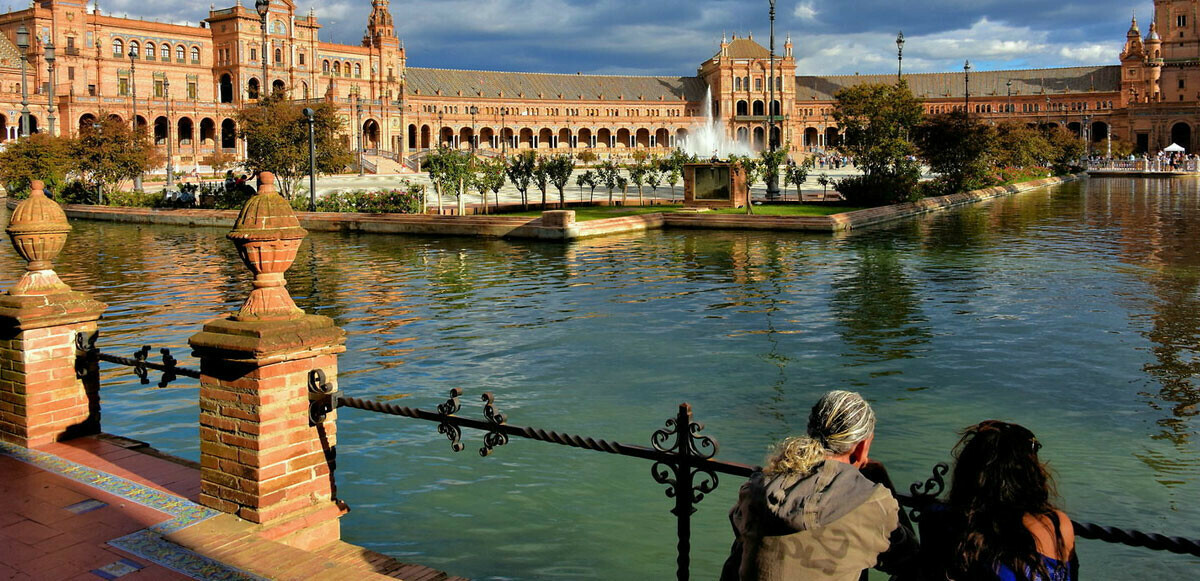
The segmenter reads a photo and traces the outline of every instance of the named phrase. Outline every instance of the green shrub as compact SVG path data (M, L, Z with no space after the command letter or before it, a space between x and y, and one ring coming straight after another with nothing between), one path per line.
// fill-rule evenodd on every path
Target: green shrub
M121 207L135 207L156 208L162 206L164 196L162 192L151 193L147 192L115 191L106 196L106 205Z
M849 176L837 182L835 188L845 199L848 205L868 207L915 201L921 198L926 188L918 188L920 173L916 167L912 166L897 174L881 173Z
M65 204L95 204L97 199L97 191L95 185L86 183L81 180L76 179L68 182L59 195L60 201Z
M422 192L420 186L405 182L403 187L385 190L367 191L334 192L318 198L316 202L316 210L322 212L400 213L405 214L416 214L422 211ZM291 200L292 207L298 211L307 211L309 202L307 198L298 197Z

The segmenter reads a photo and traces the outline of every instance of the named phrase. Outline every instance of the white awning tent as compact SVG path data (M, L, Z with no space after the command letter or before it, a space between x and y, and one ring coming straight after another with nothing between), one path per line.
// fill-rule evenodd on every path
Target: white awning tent
M1185 152L1185 148L1177 144L1173 143L1162 151L1170 153L1179 152Z

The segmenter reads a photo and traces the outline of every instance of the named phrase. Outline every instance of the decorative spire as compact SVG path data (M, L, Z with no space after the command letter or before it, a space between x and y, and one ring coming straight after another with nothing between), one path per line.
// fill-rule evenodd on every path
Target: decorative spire
M304 316L303 311L297 307L286 289L284 274L294 261L299 247L307 231L301 227L289 204L274 189L274 174L261 171L258 177L259 188L242 209L233 229L226 237L234 242L244 263L254 274L253 290L233 319L239 321L289 320Z
M7 294L17 296L44 295L71 290L54 272L52 261L61 252L71 228L61 207L44 195L44 183L40 180L31 180L31 195L13 210L6 231L19 255L27 261L26 271L15 286Z
M1160 42L1161 38L1157 31L1156 22L1152 20L1146 39L1147 43L1154 42Z

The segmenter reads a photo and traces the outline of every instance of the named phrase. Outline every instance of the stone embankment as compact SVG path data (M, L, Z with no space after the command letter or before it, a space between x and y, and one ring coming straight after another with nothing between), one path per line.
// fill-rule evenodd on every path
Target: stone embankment
M487 215L460 216L301 212L296 214L304 228L315 231L336 231L389 234L474 236L522 239L569 240L666 228L769 230L781 231L841 232L883 224L924 214L1085 178L1087 174L1076 174L923 199L915 202L871 208L826 216L767 216L669 212L576 222L573 211L547 211L539 218ZM231 227L237 217L238 211L185 209L167 210L80 205L65 205L64 210L69 218L119 222L195 226ZM9 207L15 206L16 200L8 200Z

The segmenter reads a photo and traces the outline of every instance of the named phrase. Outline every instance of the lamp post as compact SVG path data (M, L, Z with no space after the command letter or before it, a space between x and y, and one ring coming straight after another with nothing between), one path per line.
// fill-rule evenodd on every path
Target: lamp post
M164 78L163 86L166 103L166 117L167 121L166 132L167 151L166 170L166 180L165 185L169 188L174 185L173 166L173 151L171 131L171 127L170 94L169 90L170 86L169 79Z
M501 127L500 131L501 139L501 149L502 159L505 158L508 139L506 138L504 133L506 126L505 119L507 111L507 107L503 107L500 109L501 119Z
M138 54L131 46L127 56L129 57L131 65L130 74L130 81L132 112L132 125L134 138L138 139L138 125L136 87L135 70L135 65ZM134 178L134 188L136 192L143 192L142 176L140 171Z
M1008 103L1007 108L1007 113L1016 113L1012 103L1012 82L1010 78L1006 83Z
M769 12L770 22L770 54L769 58L770 68L768 110L768 149L773 155L776 151L777 147L775 136L775 90L776 86L775 61L775 40L774 33L775 11L776 0L770 0L770 8ZM773 174L768 177L766 185L766 196L768 200L775 200L779 195L779 189L777 175ZM746 204L750 205L748 199Z
M263 75L259 93L260 101L265 101L269 85L268 78L268 55L267 20L270 7L270 0L256 0L255 5L256 11L260 15L262 31L262 53L260 57L262 60L262 71Z
M27 76L27 72L28 49L30 45L29 30L23 25L17 30L17 45L20 50L21 56L21 77L22 105L20 127L22 137L28 136L30 132L30 111L28 105Z
M437 143L437 148L440 149L443 143L442 141L443 123L443 112L439 107L438 116L437 114L438 122L438 133L436 141Z
M969 90L969 73L971 66L968 59L964 64L963 71L964 69L964 78L965 96L964 105L966 113L969 115L969 99L970 95Z
M102 188L103 182L97 174L97 205L103 205L103 192ZM98 137L102 135L102 125L98 121L91 124Z
M363 111L360 94L356 89L355 94L355 107L357 119L356 125L357 135L357 140L358 176L364 176L363 159L362 121L362 115Z
M56 118L54 114L54 92L55 88L54 77L54 63L56 59L55 48L51 39L44 47L44 58L47 62L48 80L48 129L51 136L55 135L55 124Z
M905 42L905 39L902 31L900 31L895 41L898 49L898 80L897 78L898 85L902 80L902 56L903 46Z
M303 108L303 114L305 115L308 126L310 164L310 178L309 183L310 195L309 212L316 212L315 200L316 182L316 160L314 131L315 119L315 111L311 108Z
M475 125L476 127L476 116L478 112L478 107L473 105L468 110L471 116L472 131L470 148L473 155L477 145L477 139Z

